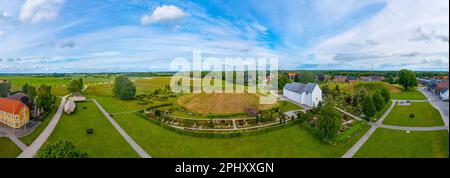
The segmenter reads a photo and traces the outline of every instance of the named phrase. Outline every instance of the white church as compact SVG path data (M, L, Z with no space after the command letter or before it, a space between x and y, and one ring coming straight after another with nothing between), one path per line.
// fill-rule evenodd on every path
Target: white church
M323 100L322 95L322 91L318 85L314 83L303 84L299 83L291 83L284 86L283 91L283 96L284 96L290 100L291 100L300 104L303 104L310 107L317 107L318 104Z

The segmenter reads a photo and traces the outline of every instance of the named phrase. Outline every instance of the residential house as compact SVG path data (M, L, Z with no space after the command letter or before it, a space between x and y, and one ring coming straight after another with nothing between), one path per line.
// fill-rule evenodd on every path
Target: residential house
M312 83L304 84L293 82L295 83L286 84L283 89L283 96L297 103L307 105L305 106L313 107L317 107L318 104L323 100L322 96L322 92L318 84Z
M383 76L363 76L365 77L361 77L361 81L366 82L373 82L382 81L386 78Z
M434 90L435 94L439 94L441 91L442 90L450 89L449 88L449 81L444 81L446 82L440 82L435 84Z
M338 83L342 83L346 82L347 78L346 76L340 75L336 75L333 80L333 81Z
M299 74L294 72L288 72L288 74L289 78L293 80L294 79L298 76L299 76Z
M444 101L449 101L449 89L444 89L440 91L440 98Z
M0 123L1 123L13 128L20 128L24 126L29 120L30 116L29 113L29 109L25 104L20 101L10 99L6 98L0 98Z
M355 83L359 81L358 77L356 77L350 76L352 77L348 77L346 80L347 83Z

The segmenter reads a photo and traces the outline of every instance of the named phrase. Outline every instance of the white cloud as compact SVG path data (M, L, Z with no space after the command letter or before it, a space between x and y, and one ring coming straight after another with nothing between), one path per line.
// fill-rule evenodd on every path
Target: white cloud
M161 22L172 21L181 19L189 16L189 14L185 12L181 9L175 6L171 5L167 6L168 5L164 5L159 7L158 7L153 11L151 15L144 15L141 19L141 24L146 25Z
M36 23L42 21L55 19L58 15L60 9L64 2L64 0L27 0L24 5L23 5L19 16L20 20L24 22L27 21L31 21L32 23Z
M338 53L346 53L358 58L360 61L359 65L369 67L371 64L390 67L397 69L404 67L412 69L417 69L422 66L413 64L419 64L424 58L436 62L435 67L439 66L443 69L449 67L435 61L448 60L449 45L448 41L449 31L449 8L448 1L444 0L426 1L428 0L418 0L412 3L408 0L397 0L395 1L389 1L386 7L379 13L370 20L355 27L345 32L324 41L318 45L313 49L313 53L317 55L323 54L334 55L334 62ZM354 64L355 61L342 59L338 61L347 64ZM368 40L375 40L376 44L368 43ZM383 57L372 58L369 56L382 56ZM390 65L395 61L399 65ZM414 55L401 55L403 54L416 54Z
M5 32L1 30L0 31L0 37L4 35Z

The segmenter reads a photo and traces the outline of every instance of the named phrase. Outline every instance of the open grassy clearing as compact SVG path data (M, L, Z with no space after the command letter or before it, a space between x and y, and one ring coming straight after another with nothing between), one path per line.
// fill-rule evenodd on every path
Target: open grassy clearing
M356 154L355 157L362 158L449 158L449 135L446 130L442 131L421 132L417 131L408 133L406 131L402 131L378 128L375 132Z
M19 147L18 147L8 138L4 137L0 137L0 158L14 158L16 157L22 152Z
M265 158L276 157L332 157L336 158L342 156L362 135L366 131L361 131L358 135L353 137L346 142L335 146L323 143L307 131L294 126L254 136L248 136L233 138L222 139L216 138L202 138L183 135L168 130L154 124L140 117L133 113L128 114L121 114L113 117L130 136L153 157L169 157L173 158L188 157L216 157L220 158L233 157L237 158L244 157L261 157Z
M57 141L60 139L70 140L83 151L88 153L88 157L102 158L103 157L114 158L118 157L119 158L138 157L137 153L136 153L115 129L104 116L98 108L92 101L82 103L78 103L76 111L71 115L63 114L57 126L48 140L46 144L52 143ZM91 135L86 135L86 129L93 128L95 133Z
M24 144L28 145L28 146L32 144L32 143L41 133L47 126L50 122L54 116L60 104L61 100L61 98L56 98L54 105L52 109L43 119L41 123L37 126L33 132L28 135L24 137L19 138Z
M383 124L401 126L421 127L442 126L444 125L443 121L440 114L430 103L426 102L414 102L409 106L402 106L396 105L383 122ZM408 116L413 113L415 116L413 119Z
M164 88L166 85L170 85L170 82L171 78L169 77L159 77L157 78L133 78L135 86L136 86L137 94L143 94L153 92L153 90L160 88Z

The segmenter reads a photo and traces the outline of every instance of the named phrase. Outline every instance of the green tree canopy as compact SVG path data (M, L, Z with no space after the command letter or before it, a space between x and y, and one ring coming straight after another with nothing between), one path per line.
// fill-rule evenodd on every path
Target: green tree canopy
M318 114L317 119L317 124L316 126L318 133L319 136L326 141L332 141L337 135L342 124L342 121L341 116L337 110L332 105L328 103L324 103L321 109Z
M309 71L304 71L306 72L301 72L301 73L296 82L304 83L304 84L308 83L312 83L315 82L315 78L313 73Z
M9 94L11 87L10 82L8 82L0 81L0 97L5 97Z
M115 96L123 100L129 100L134 99L134 98L136 94L136 88L129 78L126 76L118 76L114 81L114 85L113 92Z
M375 92L372 96L372 99L374 103L374 105L377 111L380 111L384 107L386 103L380 91Z
M87 153L80 151L72 142L64 140L58 140L57 142L49 144L40 149L36 156L39 158L85 158L87 157Z
M372 118L375 114L376 112L376 108L374 103L371 97L366 96L362 103L362 110L365 115L366 115L367 119L368 119Z
M281 89L279 90L283 89L286 84L290 83L290 80L287 74L285 73L278 73L278 78L277 76L278 84L278 89Z
M385 101L385 103L388 103L391 99L390 93L386 87L383 87L381 90L381 94L383 97Z
M69 84L67 89L70 93L77 92L81 92L81 91L83 87L83 81L81 78L78 80L72 80Z
M405 90L410 90L414 89L415 86L417 86L417 82L416 75L413 71L405 69L401 70L400 69L399 80L399 84L403 86Z

